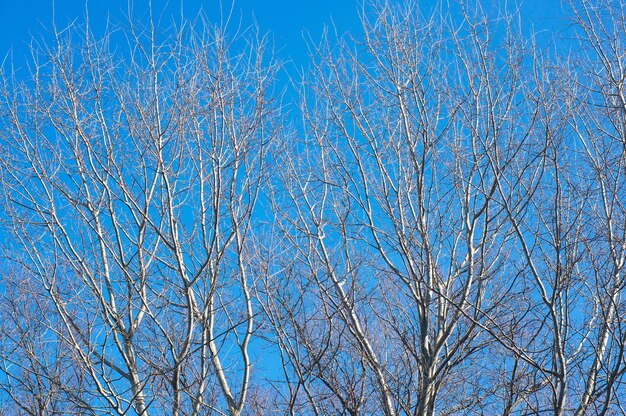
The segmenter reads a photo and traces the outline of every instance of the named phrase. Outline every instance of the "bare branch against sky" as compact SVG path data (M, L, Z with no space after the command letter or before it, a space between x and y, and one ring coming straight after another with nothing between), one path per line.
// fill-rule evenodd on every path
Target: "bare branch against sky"
M626 4L619 0L583 1L537 9L532 2L502 5L485 2L405 2L321 2L317 7L268 1L265 9L245 1L232 5L128 4L115 8L72 2L54 8L55 14L4 5L16 16L32 15L38 26L16 18L18 31L4 40L0 95L0 414L289 415L626 415L626 309Z

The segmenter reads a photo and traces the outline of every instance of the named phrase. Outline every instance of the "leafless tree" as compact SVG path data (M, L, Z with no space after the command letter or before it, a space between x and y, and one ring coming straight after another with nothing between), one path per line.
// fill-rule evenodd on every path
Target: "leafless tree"
M277 105L271 97L276 65L266 54L266 40L253 30L230 36L201 17L162 30L150 23L144 27L132 22L124 29L108 31L104 38L95 38L85 26L52 31L53 40L34 44L28 75L6 71L2 79L2 191L8 261L13 268L3 270L2 396L11 398L2 414L151 414L241 414L250 387L253 362L249 345L255 334L255 309L251 293L253 255L249 248L255 209L267 168L267 148L277 131Z
M312 51L315 67L302 84L302 132L282 150L284 169L275 186L275 211L280 223L279 266L266 280L266 312L274 324L285 371L285 385L277 387L290 414L540 414L612 414L624 411L619 400L624 370L624 341L621 320L625 239L624 138L624 6L618 2L572 5L577 38L570 43L581 66L572 67L568 48L544 51L523 35L515 14L496 14L467 4L422 15L413 2L398 6L383 3L363 15L363 37L324 41Z
M617 0L569 4L572 23L548 49L520 23L520 11L483 7L478 2L440 3L429 11L411 0L399 3L374 2L361 9L361 34L329 36L311 44L311 63L286 114L275 97L276 63L266 54L267 40L251 29L231 36L200 19L179 23L162 32L154 25L109 31L101 40L78 28L53 31L53 42L34 43L29 76L4 71L0 126L3 245L0 318L0 411L9 414L288 414L293 415L624 414L626 223L626 5Z
M297 403L299 394L315 413L376 414L424 414L470 410L487 391L480 391L479 371L470 375L478 357L486 357L493 337L489 330L510 292L504 288L513 230L497 191L504 168L521 150L527 157L534 149L526 142L534 125L535 106L523 99L528 94L521 70L524 54L523 45L508 31L498 47L492 39L490 25L467 12L460 21L439 13L424 19L413 5L404 9L383 5L363 21L363 42L345 40L336 45L324 44L313 53L317 60L313 76L303 87L304 140L285 153L281 189L275 202L289 254L284 270L298 290L278 284L277 298L292 300L272 308L276 321L281 323L283 353L293 370L290 400ZM502 159L493 163L492 154L499 153ZM462 393L473 384L478 391ZM506 191L517 192L517 184ZM504 20L503 29L512 29Z

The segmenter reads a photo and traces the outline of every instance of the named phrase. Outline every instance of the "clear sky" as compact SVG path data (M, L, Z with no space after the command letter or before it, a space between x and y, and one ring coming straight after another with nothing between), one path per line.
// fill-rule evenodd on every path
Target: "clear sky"
M303 39L303 31L309 32L314 40L319 38L324 25L332 21L341 33L358 27L357 2L337 0L295 1L283 0L235 0L230 26L236 26L241 21L245 27L256 20L261 30L271 32L281 58L289 57L298 62L306 58L306 44ZM40 34L52 21L52 0L0 0L0 51L3 57L11 47L18 62L27 52L27 44L33 34ZM88 7L91 26L97 31L103 29L106 15L115 23L123 22L128 9L127 0L88 0ZM54 5L54 19L59 29L75 19L80 22L84 21L86 6L85 0L55 0ZM219 20L220 14L226 15L231 6L231 0L224 0L221 12L219 0L185 0L183 9L186 17L194 17L201 8L213 19ZM152 0L153 10L167 10L164 14L167 21L170 16L180 16L180 0ZM135 0L134 11L135 16L143 14L147 7L148 0Z
M272 32L280 58L293 60L298 66L306 63L306 44L303 38L303 31L308 32L314 40L319 38L324 25L333 22L339 33L348 31L357 32L359 27L357 10L361 0L235 0L233 21L238 23L241 18L245 27L252 22L253 16L261 29ZM12 47L17 62L27 54L27 44L32 35L40 33L52 22L53 0L0 0L0 51L3 57ZM63 27L73 20L83 21L87 3L92 27L96 30L102 30L106 21L103 17L110 16L111 20L118 23L124 20L124 15L128 9L126 0L55 0L54 5L56 27ZM539 31L553 28L565 24L559 0L524 0L520 7L524 26ZM194 17L201 7L212 19L220 19L220 0L184 0L184 14L188 17ZM166 10L163 16L180 15L180 0L152 0L153 10ZM135 14L144 12L149 0L135 0ZM487 0L482 3L496 8L505 1ZM231 0L223 0L223 9L231 8ZM419 4L429 4L434 0L422 0Z

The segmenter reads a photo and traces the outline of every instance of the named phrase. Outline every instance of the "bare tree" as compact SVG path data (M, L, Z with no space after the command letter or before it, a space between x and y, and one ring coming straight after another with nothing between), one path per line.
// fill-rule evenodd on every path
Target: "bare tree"
M405 9L384 5L363 19L363 42L344 40L337 45L324 44L313 53L317 60L312 80L303 85L304 138L285 155L281 191L277 191L276 207L289 253L285 270L299 290L276 288L278 299L292 299L271 309L281 324L283 351L294 371L290 400L297 403L299 394L315 413L376 414L434 414L472 409L489 390L480 391L479 373L469 374L492 341L491 328L510 291L505 290L512 228L497 192L504 168L520 151L529 157L527 140L534 125L535 106L523 99L527 93L521 67L525 52L507 21L503 21L504 38L496 44L486 21L465 13L459 21L440 13L423 18L413 4ZM473 384L478 390L473 394L458 394ZM491 164L494 152L503 159ZM517 184L506 191L516 193Z
M624 54L624 7L617 2L599 4L571 4L575 22L575 52L561 64L555 64L552 55L545 53L534 56L533 92L528 98L537 104L537 118L533 141L543 150L533 165L517 164L499 181L498 189L515 235L516 262L526 290L519 294L518 313L525 331L516 335L514 365L504 369L510 385L506 409L508 413L595 414L621 414L625 412L619 397L623 395L624 352L623 321L618 311L623 310L625 221L624 156L625 107L620 102ZM509 188L511 182L524 183L520 193L512 194ZM518 380L521 375L529 381L523 389ZM497 165L500 155L492 154L491 161Z
M34 44L29 76L7 72L2 79L2 174L3 212L8 238L6 255L14 267L3 272L3 297L2 388L11 400L4 413L151 414L243 414L253 363L249 344L255 335L255 309L251 295L251 228L261 185L266 177L267 148L277 131L276 105L271 96L276 64L265 55L266 40L253 30L231 36L200 18L161 31L151 23L144 27L134 24L96 40L87 27L53 31L53 41Z
M439 4L429 11L410 0L399 4L380 2L362 7L360 33L311 42L311 67L303 77L288 115L274 97L277 64L266 54L267 40L252 29L227 37L225 28L211 26L201 18L176 24L163 33L153 24L110 31L100 40L85 29L53 30L53 42L34 43L29 76L5 71L1 89L0 159L4 248L0 294L0 410L8 414L288 414L292 415L625 414L626 333L624 328L626 275L626 10L621 1L582 2L568 5L573 22L559 44L543 49L521 21L519 11L483 8L478 2Z
M290 413L339 414L571 414L624 412L619 399L624 368L624 341L621 321L624 257L624 74L624 9L617 1L605 4L603 9L592 4L572 5L579 37L567 46L581 51L582 70L554 61L568 50L542 51L532 38L525 40L515 14L496 14L467 4L422 15L413 2L398 7L383 3L363 13L363 37L324 41L313 50L314 69L302 85L302 139L282 150L284 168L275 188L275 209L280 225L280 265L267 280L266 311L275 327L285 370L286 387L278 388Z

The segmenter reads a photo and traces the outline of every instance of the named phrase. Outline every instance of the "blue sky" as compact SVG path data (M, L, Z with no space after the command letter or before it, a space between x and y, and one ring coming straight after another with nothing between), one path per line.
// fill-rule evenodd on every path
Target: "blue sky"
M274 0L235 0L231 26L237 26L241 20L244 27L256 21L262 30L271 32L277 49L282 59L289 57L302 64L306 57L306 44L303 38L303 31L309 32L314 40L320 37L324 25L332 21L341 33L358 27L357 3L352 1L330 0L302 1ZM27 52L27 44L33 34L41 34L52 21L52 0L0 0L0 51L3 57L11 47L18 62ZM91 26L97 31L103 29L106 15L115 23L123 22L128 9L126 0L89 0L88 5ZM56 0L54 19L59 29L76 19L79 23L84 21L85 9L85 0ZM220 14L226 14L231 5L231 1L225 0L220 13L220 1L184 0L184 15L193 18L201 8L215 21L219 21ZM178 16L180 12L180 0L171 1L153 0L153 10L166 10L165 16ZM141 15L145 10L149 0L138 0L134 7L136 15Z
M319 38L324 25L333 22L339 33L358 31L359 25L357 12L360 1L348 0L235 0L233 22L238 23L241 18L245 27L252 22L254 18L262 30L271 32L281 60L290 59L300 66L307 62L306 44L303 38L303 31L308 32L314 40ZM17 63L27 54L27 44L32 35L42 33L52 22L53 0L0 0L0 53L4 56L12 47ZM564 15L561 9L561 2L557 0L526 0L521 3L522 24L527 28L542 31L564 25ZM110 16L113 22L123 21L127 8L127 0L89 0L87 4L91 18L91 24L96 30L102 30L106 21L103 17ZM63 27L73 20L83 21L86 7L86 0L55 0L55 21L58 27ZM218 19L220 14L220 1L184 0L184 12L187 17L194 17L201 7L211 18ZM153 10L166 10L165 15L172 14L179 15L180 0L152 0ZM135 12L143 13L149 0L135 0ZM497 7L505 1L489 0L482 2L489 7ZM223 9L229 9L231 4L229 0L223 0ZM428 5L433 0L426 0L419 3Z

